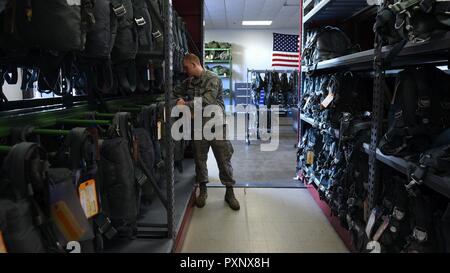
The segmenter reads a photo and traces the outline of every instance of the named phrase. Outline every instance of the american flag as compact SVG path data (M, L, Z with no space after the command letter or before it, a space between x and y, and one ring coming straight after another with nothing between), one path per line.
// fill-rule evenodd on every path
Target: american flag
M272 63L272 67L293 67L297 68L299 65L299 35L282 34L278 33L273 33L273 46Z

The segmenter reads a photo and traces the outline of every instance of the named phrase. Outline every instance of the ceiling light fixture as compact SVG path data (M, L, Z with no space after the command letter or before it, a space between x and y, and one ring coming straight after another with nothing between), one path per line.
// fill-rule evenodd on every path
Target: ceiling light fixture
M242 25L247 26L267 26L272 24L272 21L242 21Z

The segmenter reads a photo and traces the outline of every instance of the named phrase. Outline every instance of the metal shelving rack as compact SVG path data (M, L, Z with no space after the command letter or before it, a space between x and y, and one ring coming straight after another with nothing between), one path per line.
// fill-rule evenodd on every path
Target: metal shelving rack
M173 152L174 144L171 135L172 122L169 116L171 112L171 98L173 86L173 43L172 22L173 11L172 0L163 0L163 9L164 35L164 53L153 57L163 60L165 92L164 95L164 121L165 139L164 144L167 152L165 158L166 178L166 202L162 201L167 211L167 223L138 223L138 238L166 238L171 239L175 243L176 232L175 215L174 174L174 163ZM76 96L71 99L69 103L65 103L63 98L40 99L8 102L0 111L0 137L5 137L10 133L10 128L23 124L28 124L32 123L40 127L46 127L55 125L59 120L76 116L87 111L92 111L92 107L88 103L92 98L85 96ZM112 96L103 96L104 102L109 107L114 107L119 108L128 103L140 104L153 103L157 96L149 94L150 95L138 95L126 97Z
M208 52L209 51L228 51L229 59L227 60L218 60L220 59L214 60L204 60L205 65L208 64L218 65L222 64L226 64L230 71L229 75L221 76L220 74L219 76L223 82L223 80L228 80L229 98L228 98L230 102L230 107L232 107L232 100L233 96L232 87L232 77L233 73L232 58L232 48L205 48L204 50L206 56Z
M251 100L249 101L251 89L251 82L249 78L249 74L256 73L269 73L269 81L271 81L271 76L270 72L285 73L291 74L292 73L298 73L298 70L291 70L269 69L263 70L251 69L247 69L247 74L246 81L248 88L246 94L247 100L247 104L252 104ZM260 139L260 132L261 128L259 126L259 104L254 104L257 110L255 119L255 123L253 127L256 131L256 139ZM250 145L250 118L248 114L246 126L246 143ZM271 112L268 107L268 114L267 118L268 118L267 128L266 129L270 130L270 124ZM278 110L278 114L287 114L287 109L279 108ZM265 90L265 92L271 92L271 90Z
M172 29L173 19L172 21L173 11L172 0L164 0L164 15L166 18L164 28L164 52L165 58L164 62L165 94L165 110L164 114L165 128L165 144L167 149L165 166L166 168L167 205L165 206L167 210L167 237L174 240L176 236L175 231L175 214L174 173L174 157L173 153L174 149L174 144L171 134L172 121L170 117L171 109L171 99L173 87L173 36Z
M383 155L377 147L382 135L381 127L383 116L383 83L385 75L385 70L426 64L441 65L449 65L450 47L450 33L448 32L426 42L417 44L408 43L401 51L389 67L381 66L381 61L391 46L381 46L379 37L375 37L374 49L364 51L320 62L314 68L314 74L331 73L344 69L352 71L365 71L374 72L373 107L370 144L364 144L364 150L369 156L369 208L373 208L378 198L379 178L379 162L391 167L402 173L407 174L408 167L415 164L402 158ZM322 0L318 5L314 6L313 1L308 0L303 3L305 15L301 16L301 27L320 20L341 19L351 15L366 7L366 1L350 0L346 1L332 0ZM425 185L445 196L450 198L450 184L441 177L429 173L424 181ZM316 122L312 119L299 114L301 122L313 126L317 126ZM308 68L302 67L299 79L301 87L303 83L302 79L305 73L309 72ZM302 125L299 125L299 142L301 139ZM301 100L301 91L299 97L299 104ZM301 39L306 39L304 34Z

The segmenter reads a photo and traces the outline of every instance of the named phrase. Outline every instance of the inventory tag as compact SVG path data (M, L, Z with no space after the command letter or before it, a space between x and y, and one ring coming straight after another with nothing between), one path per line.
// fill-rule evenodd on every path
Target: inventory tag
M5 245L2 233L0 230L0 253L7 253L6 245Z
M327 108L329 104L333 101L334 97L334 94L330 92L327 96L321 103L321 105L324 107L322 108Z
M85 232L80 225L73 214L70 209L64 201L59 201L52 205L51 209L53 218L66 239L66 240L71 241L78 241L82 236Z
M303 110L307 109L308 106L311 99L311 96L309 96L306 100L305 104L303 108Z
M97 195L96 188L96 183L94 179L91 179L79 185L79 196L82 208L87 218L89 218L98 214L99 210Z
M378 229L374 235L373 239L374 241L378 241L381 236L389 224L389 217L385 216L383 216L383 222Z
M161 138L161 121L158 121L157 124L157 137L159 141Z
M373 209L371 214L367 223L366 230L366 234L369 239L371 237L372 229L375 223L376 217L376 209Z
M314 152L312 151L308 151L307 153L307 157L306 164L311 165L313 164L314 160Z

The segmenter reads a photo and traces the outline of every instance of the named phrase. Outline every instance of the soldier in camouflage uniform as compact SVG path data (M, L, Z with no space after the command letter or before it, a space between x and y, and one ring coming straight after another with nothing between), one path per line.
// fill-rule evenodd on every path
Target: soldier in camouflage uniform
M239 210L240 206L238 201L235 197L232 186L236 183L233 177L233 169L231 163L231 158L234 151L231 143L224 135L223 140L214 139L209 141L202 138L202 140L193 140L194 153L196 177L196 181L199 185L200 193L196 199L196 206L203 207L206 201L207 195L208 172L207 167L207 161L209 149L211 147L217 162L219 170L219 176L221 181L226 187L225 200L233 210ZM193 97L202 97L202 107L209 105L218 105L222 109L224 120L225 116L222 87L222 83L219 77L214 73L203 68L198 57L193 54L189 54L184 57L183 64L183 68L189 77L173 90L173 98L177 105L187 105L193 113L194 106ZM202 126L208 119L203 118ZM225 124L222 129L226 135Z

